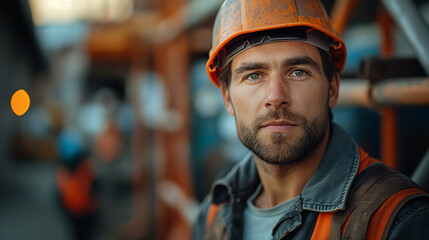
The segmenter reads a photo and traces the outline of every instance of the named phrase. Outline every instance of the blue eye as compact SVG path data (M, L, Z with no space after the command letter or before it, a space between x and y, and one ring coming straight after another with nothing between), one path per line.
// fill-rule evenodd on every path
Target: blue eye
M246 79L251 80L253 81L258 80L261 78L261 75L257 73L255 73L248 75L246 78Z

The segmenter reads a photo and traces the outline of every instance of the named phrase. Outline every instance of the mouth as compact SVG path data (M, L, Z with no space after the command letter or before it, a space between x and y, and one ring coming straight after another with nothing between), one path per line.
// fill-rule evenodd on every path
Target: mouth
M280 120L275 120L277 121L272 121L262 124L261 129L262 129L274 132L287 132L291 130L298 125L296 124L288 121Z

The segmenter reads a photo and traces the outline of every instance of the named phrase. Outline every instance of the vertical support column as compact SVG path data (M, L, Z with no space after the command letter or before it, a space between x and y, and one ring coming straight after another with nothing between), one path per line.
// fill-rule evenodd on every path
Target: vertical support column
M381 158L385 164L395 169L399 168L398 167L397 154L397 112L395 108L391 107L384 107L381 111L381 125L380 123L381 131Z
M381 8L378 13L378 22L381 33L381 53L384 57L388 57L392 56L394 50L393 37L394 31L393 33L393 28L394 24L393 20L387 11L384 7L381 7Z
M184 32L167 42L162 41L155 46L154 63L154 69L161 79L165 88L167 108L167 116L168 122L164 129L157 129L155 134L157 139L155 146L157 154L155 187L156 191L156 239L172 239L183 240L191 238L191 226L186 218L183 214L183 207L187 206L180 206L180 197L175 196L174 202L169 202L166 195L173 194L177 190L186 197L193 196L191 176L190 157L190 111L189 68L190 55L188 43L188 33ZM171 17L188 2L184 0L163 0L160 6L161 14L165 18ZM176 19L175 24L186 24L186 19ZM173 187L171 192L167 192L161 193L167 185ZM188 16L184 13L183 17Z
M151 187L153 184L151 176L151 154L152 152L150 138L151 130L145 126L141 113L143 108L140 98L140 84L139 77L146 72L150 71L151 51L151 47L150 43L146 42L136 36L130 43L131 50L130 51L131 75L129 80L130 92L130 100L135 116L135 120L131 137L131 155L132 173L131 180L131 219L122 226L119 232L120 238L133 240L151 238L154 234L152 223L152 218L153 214L151 196Z
M398 169L397 148L397 111L394 107L388 106L384 106L380 111L380 125L381 137L380 141L381 153L381 158L385 163L387 165L395 169ZM390 16L387 12L385 8L382 8L379 13L378 23L379 23L381 34L381 52L382 56L388 57L393 54L393 22Z
M158 128L154 130L153 135L153 145L152 143L154 154L154 179L154 190L156 188L159 182L165 179L165 167L169 167L168 162L166 158L166 154L169 150L166 143L167 135L163 130ZM155 190L153 197L155 202L154 210L155 212L155 219L153 219L153 230L155 234L154 238L162 240L168 239L168 233L170 226L170 216L166 204L160 200L160 199ZM160 44L154 43L154 51L153 62L154 64L153 69L158 76L165 91L165 97L169 96L170 87L167 82L168 75L167 72L167 58L168 48L167 44ZM168 104L167 99L163 100Z

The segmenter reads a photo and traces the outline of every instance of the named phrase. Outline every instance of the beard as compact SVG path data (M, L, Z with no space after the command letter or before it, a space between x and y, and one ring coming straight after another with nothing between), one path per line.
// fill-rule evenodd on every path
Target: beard
M309 121L304 117L298 114L292 112L285 108L283 108L276 110L271 110L263 116L259 117L249 126L247 126L236 119L237 129L238 136L242 143L258 157L266 163L278 165L283 165L295 163L305 158L322 142L329 124L329 108L326 104L326 111L321 112L321 114L314 119ZM300 128L301 132L297 139L293 139L290 132L283 133L277 132L271 134L269 141L263 141L258 136L258 131L262 128L263 124L273 120L284 120L296 124L295 128Z

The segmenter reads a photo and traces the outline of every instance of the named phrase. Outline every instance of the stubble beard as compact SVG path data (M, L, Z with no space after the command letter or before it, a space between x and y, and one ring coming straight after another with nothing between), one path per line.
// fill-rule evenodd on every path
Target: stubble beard
M271 110L265 115L258 118L252 123L250 127L247 126L236 119L237 129L238 136L242 143L258 157L266 163L278 165L292 164L306 158L308 154L312 152L322 141L327 131L329 123L329 107L325 106L327 110L323 112L313 120L309 121L304 117L298 114L292 112L284 108L276 110ZM300 128L301 133L297 140L291 139L290 133L272 133L270 141L264 141L259 138L257 134L263 123L273 120L280 120L280 119L295 123L296 127Z

